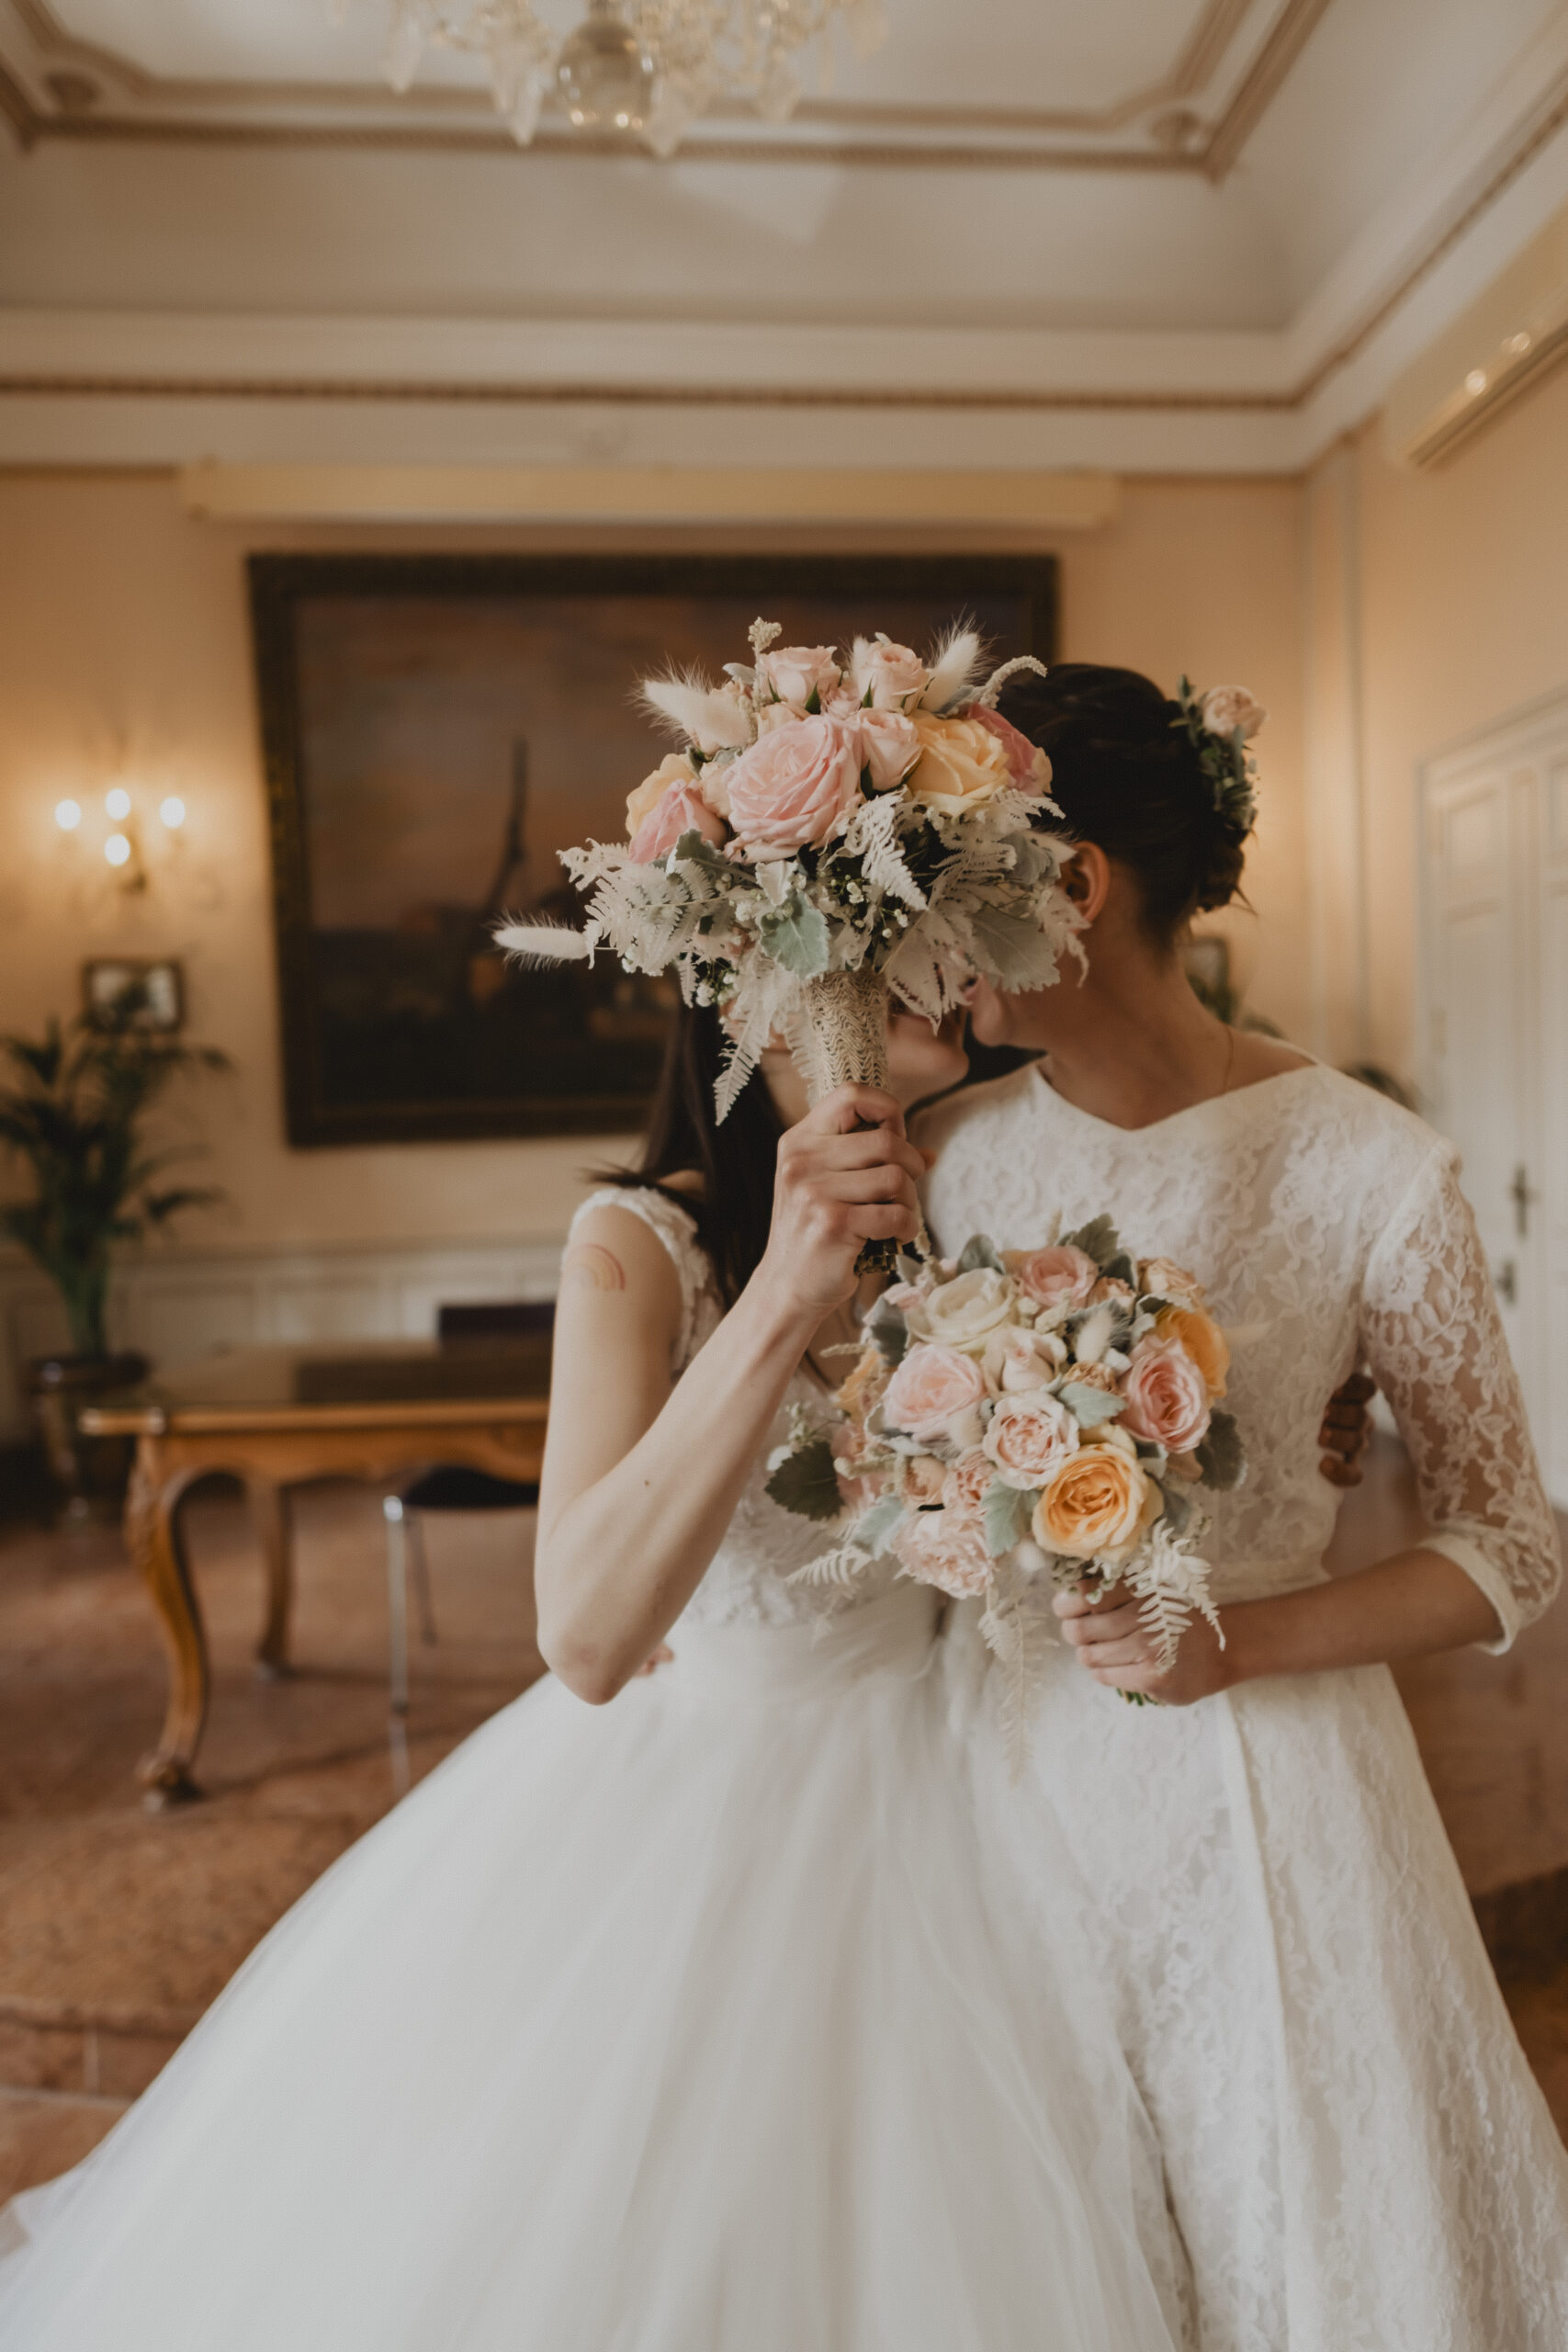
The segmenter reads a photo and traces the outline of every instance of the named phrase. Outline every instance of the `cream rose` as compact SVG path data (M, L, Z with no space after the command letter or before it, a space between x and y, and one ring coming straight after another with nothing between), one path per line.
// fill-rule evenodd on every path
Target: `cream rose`
M895 1547L906 1574L959 1599L982 1594L990 1579L993 1565L986 1550L982 1522L975 1513L940 1509L914 1511L895 1540Z
M1138 1273L1140 1295L1196 1305L1201 1304L1203 1289L1194 1275L1168 1258L1157 1257L1140 1263Z
M1134 1438L1164 1447L1169 1453L1183 1453L1194 1450L1209 1430L1210 1394L1201 1370L1179 1341L1150 1337L1138 1342L1121 1390L1125 1401L1120 1425Z
M1041 1497L1032 1517L1032 1535L1043 1551L1085 1561L1118 1552L1134 1543L1146 1523L1145 1511L1152 1499L1157 1516L1158 1498L1137 1463L1115 1444L1082 1445L1055 1474Z
M983 1374L974 1360L947 1346L923 1345L911 1348L893 1374L882 1401L885 1424L925 1443L942 1438L954 1417L977 1405L986 1394Z
M1009 1275L993 1268L981 1267L957 1276L933 1290L921 1306L909 1311L906 1319L912 1331L949 1348L961 1349L976 1346L1010 1320L1016 1290Z
M919 757L907 778L911 797L940 814L958 815L990 799L1010 782L1008 754L998 737L976 720L942 718L918 711L912 722L920 741Z
M726 839L724 822L706 805L696 784L676 783L665 791L630 842L629 854L634 863L651 864L666 856L683 834L694 831L715 845Z
M731 768L729 782L729 817L737 837L750 848L789 854L807 843L821 845L842 831L855 807L860 805L858 743L852 725L817 715L779 726L754 743Z
M779 699L803 712L815 694L820 705L839 684L842 673L835 656L836 649L829 646L779 648L760 657L759 672Z
M1019 729L998 712L979 703L970 703L963 716L995 734L1006 752L1010 779L1019 789L1033 794L1043 793L1052 779L1052 768L1048 756Z
M1069 1410L1045 1390L1003 1396L998 1404L985 1433L983 1448L1002 1484L1022 1490L1043 1487L1079 1448L1078 1425Z
M1256 735L1267 719L1268 712L1247 689L1236 686L1220 686L1209 690L1201 698L1200 707L1203 727L1212 732L1228 739L1239 731L1245 741Z
M1004 1393L1021 1393L1042 1387L1053 1378L1067 1352L1063 1343L1052 1335L1014 1328L1005 1328L993 1334L987 1346L985 1363L988 1379Z
M916 704L931 675L912 650L882 638L873 644L862 639L855 641L852 664L852 683L858 701L878 710L907 712Z
M683 753L669 753L656 769L628 796L626 805L626 831L629 839L636 836L666 792L677 784L695 785L698 773L690 757Z
M1097 1262L1084 1251L1070 1245L1058 1245L1026 1254L1018 1254L1010 1262L1019 1289L1042 1310L1058 1316L1086 1306L1100 1276Z
M1178 1342L1196 1364L1204 1380L1210 1398L1217 1401L1224 1396L1230 1360L1229 1345L1222 1329L1201 1307L1182 1305L1167 1307L1156 1317L1155 1337Z
M862 764L872 790L878 793L895 789L904 779L920 754L920 740L913 722L897 711L862 711L856 722L860 741Z

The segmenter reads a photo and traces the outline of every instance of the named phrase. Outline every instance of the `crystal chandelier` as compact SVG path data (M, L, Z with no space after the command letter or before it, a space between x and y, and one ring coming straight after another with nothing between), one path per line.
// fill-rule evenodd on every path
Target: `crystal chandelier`
M817 43L825 79L834 23L841 21L858 55L868 56L887 36L883 0L588 0L587 14L564 40L528 0L392 0L385 72L395 90L408 90L426 44L477 53L487 60L497 108L523 145L532 141L546 98L557 96L574 130L638 140L661 157L673 153L689 125L717 98L741 99L770 121L787 119L802 96L805 50Z

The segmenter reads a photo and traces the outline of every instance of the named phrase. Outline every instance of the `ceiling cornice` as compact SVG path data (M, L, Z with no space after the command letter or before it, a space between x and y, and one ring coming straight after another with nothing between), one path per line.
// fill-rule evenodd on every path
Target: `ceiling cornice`
M1168 72L1099 107L1046 109L882 106L829 99L805 100L789 124L767 130L749 115L717 113L693 131L680 152L679 161L962 169L1199 173L1218 181L1232 169L1331 0L1283 0L1236 85L1207 123L1190 104L1211 87L1253 15L1258 0L1206 0L1186 42ZM484 91L431 87L402 102L375 85L197 79L155 75L121 52L73 36L46 0L8 0L33 51L69 88L56 105L43 104L15 79L0 106L25 150L46 141L463 152L548 157L629 152L622 143L594 143L547 124L525 151L498 122ZM1147 143L1093 144L1143 121ZM100 82L117 89L135 110L103 106ZM265 107L328 119L256 120ZM743 122L746 132L713 127Z

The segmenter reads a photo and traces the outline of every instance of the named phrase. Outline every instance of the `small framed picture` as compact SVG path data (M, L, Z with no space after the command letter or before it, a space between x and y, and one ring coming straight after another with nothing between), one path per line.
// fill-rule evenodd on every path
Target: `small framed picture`
M89 959L83 967L83 1008L88 1019L104 1027L120 1020L138 1031L166 1034L179 1031L185 1020L183 968L175 960L123 958Z

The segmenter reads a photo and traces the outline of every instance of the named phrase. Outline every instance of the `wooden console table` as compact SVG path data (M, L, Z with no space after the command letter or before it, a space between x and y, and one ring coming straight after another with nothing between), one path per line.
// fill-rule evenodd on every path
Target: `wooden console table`
M86 1435L133 1435L138 1442L125 1519L128 1544L152 1600L168 1655L171 1690L158 1747L138 1767L152 1808L199 1796L192 1773L209 1705L209 1668L206 1634L181 1524L182 1501L202 1478L224 1471L243 1479L265 1555L268 1604L257 1657L264 1672L287 1673L293 1569L286 1499L288 1487L333 1475L389 1484L422 1464L454 1461L518 1481L536 1480L542 1461L549 1374L549 1336L526 1333L501 1340L244 1350L224 1352L84 1411L80 1422Z

